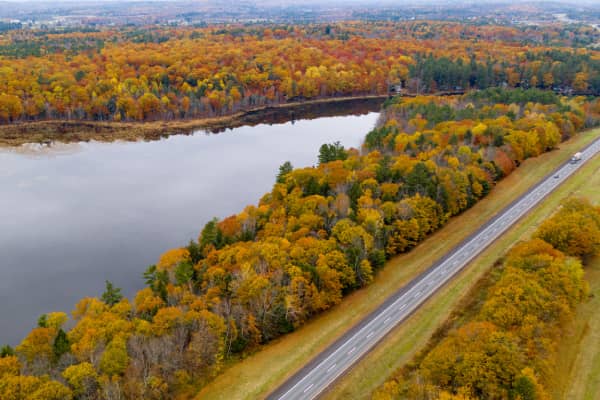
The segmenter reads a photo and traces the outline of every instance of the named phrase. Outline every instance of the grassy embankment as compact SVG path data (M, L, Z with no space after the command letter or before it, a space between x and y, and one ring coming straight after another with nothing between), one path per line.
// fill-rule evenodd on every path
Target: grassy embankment
M600 310L600 257L597 257L586 266L586 278L590 285L590 298L588 302L580 306L577 312L575 321L569 328L559 345L560 347L557 363L560 367L551 381L552 385L548 389L553 399L558 400L565 399L600 400L600 314L597 310ZM593 199L596 203L600 202L600 190L596 191L593 198L591 193L587 198ZM600 185L600 173L595 181L596 185Z
M442 229L408 253L393 258L377 276L371 285L346 297L340 305L319 316L298 330L265 346L258 352L237 363L233 364L201 391L197 399L252 399L264 397L308 361L379 305L387 297L429 266L507 204L526 191L529 187L570 157L576 150L600 135L600 129L582 133L575 138L560 145L560 149L526 161L523 165L498 184L488 196L462 215L454 218ZM544 201L543 205L527 217L480 256L472 266L465 271L403 324L394 331L371 353L366 357L327 394L328 398L365 398L393 371L412 356L414 352L426 344L429 338L446 319L465 293L483 274L492 263L513 243L530 232L530 227L545 217L571 189L575 179L571 179L555 194ZM575 177L577 181L586 182L592 174L588 165L586 178L581 174ZM600 165L600 161L595 159L596 168Z
M588 261L585 267L585 276L590 285L590 299L578 308L574 323L572 323L560 344L557 365L561 366L557 369L555 375L550 381L554 384L548 388L554 400L567 399L600 400L600 261L600 256ZM596 161L596 167L587 181L582 178L581 184L576 190L577 194L589 199L595 204L600 204L600 162Z
M130 141L142 139L155 140L174 134L189 134L195 130L202 129L217 131L244 125L254 125L260 123L269 123L284 122L294 118L314 118L324 116L344 115L350 113L368 110L376 111L387 96L377 95L364 95L310 100L301 102L292 102L276 105L258 107L245 111L223 116L197 119L180 119L143 122L85 121L69 120L57 120L22 122L0 126L0 146L15 146L27 143L33 143L50 141L73 142L94 140L103 141L125 140ZM370 107L361 102L373 103ZM357 103L356 108L352 108L352 103ZM343 106L340 110L335 106Z

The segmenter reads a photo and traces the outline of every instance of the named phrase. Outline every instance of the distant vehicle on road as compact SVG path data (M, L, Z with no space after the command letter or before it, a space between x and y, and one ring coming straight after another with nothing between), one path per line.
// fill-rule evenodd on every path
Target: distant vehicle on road
M576 163L581 160L582 153L581 152L577 152L572 156L570 161L572 164Z
M555 177L553 178L557 179L561 176L558 174L557 174L553 176Z

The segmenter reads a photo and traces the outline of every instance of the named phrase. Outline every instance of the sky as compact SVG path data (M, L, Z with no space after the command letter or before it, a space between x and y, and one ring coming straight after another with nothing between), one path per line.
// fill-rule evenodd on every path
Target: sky
M479 4L484 3L514 3L518 4L524 2L520 0L463 0L428 0L424 1L420 0L335 0L281 0L264 2L259 0L253 1L258 4L270 3L273 4L303 4L301 3L312 4L317 3L324 4L371 3L378 3L409 4L413 5L424 4L456 4L475 3ZM65 4L72 3L105 3L128 2L184 2L189 0L100 0L2 0L0 3L20 3L24 4L43 3ZM598 5L598 0L526 0L525 2L534 3L556 3ZM203 0L205 1L194 1L198 3L205 2L207 3L219 1Z

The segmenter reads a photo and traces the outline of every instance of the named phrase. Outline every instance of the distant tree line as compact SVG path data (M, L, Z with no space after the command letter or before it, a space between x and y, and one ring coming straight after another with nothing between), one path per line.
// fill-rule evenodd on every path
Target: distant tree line
M485 89L491 87L503 87L536 88L552 90L562 94L570 94L575 92L600 95L600 60L591 58L589 54L578 54L564 50L549 50L540 52L534 52L528 51L523 58L524 66L518 66L510 62L490 58L484 61L477 61L475 57L471 56L469 61L465 61L461 58L455 59L447 57L435 57L431 54L425 56L421 54L416 55L414 64L409 67L409 75L408 86L412 92L429 93L440 91L452 91L472 89Z
M12 30L0 36L0 123L55 119L113 121L146 121L212 117L285 102L344 96L384 95L401 84L409 94L463 91L493 87L538 88L562 94L600 94L600 61L594 50L572 48L570 43L560 43L562 48L525 44L515 41L523 31L513 27L463 25L428 22L408 22L395 24L353 23L338 25L209 27L198 29L171 28L167 29L113 28L96 31L44 31ZM557 36L556 27L546 27L541 31ZM445 40L428 40L429 36Z

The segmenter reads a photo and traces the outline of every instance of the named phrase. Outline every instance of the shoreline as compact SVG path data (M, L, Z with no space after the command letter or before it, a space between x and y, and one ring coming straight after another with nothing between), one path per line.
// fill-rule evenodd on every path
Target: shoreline
M388 95L365 95L363 96L353 96L326 98L263 106L223 116L191 119L181 119L138 122L96 121L84 120L53 120L22 122L0 126L0 147L10 147L30 143L44 143L49 144L54 141L73 142L96 140L108 142L118 140L134 141L139 140L156 140L173 135L182 134L190 134L199 129L205 129L213 134L244 125L252 126L262 123L276 124L301 119L312 119L325 116L360 114L379 110Z

